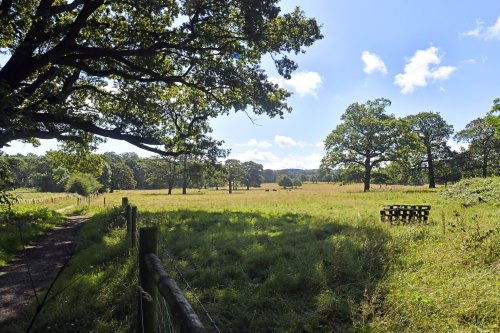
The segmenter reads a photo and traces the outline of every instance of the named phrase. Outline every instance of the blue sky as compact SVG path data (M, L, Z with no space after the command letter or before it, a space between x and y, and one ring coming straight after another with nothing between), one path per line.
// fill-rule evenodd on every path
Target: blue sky
M442 0L438 1L368 0L359 1L339 0L282 0L281 7L285 13L300 5L308 17L315 17L322 26L323 39L295 58L300 67L290 81L279 79L268 58L263 60L270 77L293 93L289 101L294 110L283 119L258 118L255 125L243 112L212 120L214 138L226 141L224 146L232 151L230 158L252 160L272 169L291 168L317 168L323 153L322 141L339 124L341 115L350 104L382 97L390 98L392 105L387 111L399 117L426 111L439 112L456 131L463 129L468 122L485 115L492 105L495 98L500 97L499 85L500 59L500 3L496 0ZM52 142L35 149L18 142L4 151L10 154L32 152L41 153L56 146ZM127 144L109 141L99 151L134 151L143 156L150 154Z

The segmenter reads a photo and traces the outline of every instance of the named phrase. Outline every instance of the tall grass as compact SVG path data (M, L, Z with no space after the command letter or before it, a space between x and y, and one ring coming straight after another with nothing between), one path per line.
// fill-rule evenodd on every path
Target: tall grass
M164 191L123 191L106 195L106 205L120 205L123 195L139 208L139 220L142 225L159 225L161 232L160 255L168 272L174 276L208 328L215 331L197 302L199 298L223 332L322 332L345 331L380 332L494 332L498 330L498 303L500 299L497 276L499 268L499 205L483 204L468 207L439 195L439 191L415 187L381 188L376 185L372 193L363 193L361 185L307 184L300 189L284 190L274 187L237 191L230 195L227 191L202 190L183 195L177 192L170 196ZM72 316L70 309L55 308L39 327L47 328L55 323L64 328L65 318L88 318L90 313L94 314L96 324L78 323L88 331L123 331L134 327L133 291L136 282L133 271L135 253L127 253L122 229L98 230L104 203L103 199L93 201L87 210L97 216L86 242L77 265L69 274L91 267L89 277L62 296L70 304L81 304ZM424 225L392 226L379 222L379 209L386 204L428 204L432 206L429 223ZM103 302L91 303L92 298L102 298ZM191 284L191 290L184 284L183 277ZM89 290L93 297L83 296ZM120 295L113 300L112 293Z
M41 235L64 221L64 216L44 207L34 207L20 206L16 205L13 210L5 211L0 211L0 267L3 266L12 259L16 252L20 251L26 245L37 236Z

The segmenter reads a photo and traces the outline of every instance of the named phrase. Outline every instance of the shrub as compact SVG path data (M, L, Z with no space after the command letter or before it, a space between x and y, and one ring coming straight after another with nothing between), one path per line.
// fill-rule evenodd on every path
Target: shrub
M293 182L289 177L285 175L283 178L281 178L278 184L281 186L286 189L288 187L293 187Z
M102 186L92 175L86 174L78 173L71 176L68 180L65 187L66 192L77 193L81 195L86 196L99 190Z
M442 193L443 196L457 201L466 206L478 204L482 202L495 203L500 203L500 177L489 177L487 178L476 178L464 179L446 189Z

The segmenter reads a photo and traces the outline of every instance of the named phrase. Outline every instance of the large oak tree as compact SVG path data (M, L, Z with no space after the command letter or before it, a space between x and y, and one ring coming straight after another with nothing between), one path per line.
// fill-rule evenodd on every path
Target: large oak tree
M440 158L444 158L450 155L451 150L447 145L447 141L453 133L453 126L446 123L439 113L427 112L422 112L415 115L408 116L407 119L411 130L417 134L423 147L425 152L423 155L424 157L419 161L421 165L424 165L428 172L429 188L435 188L435 162Z
M260 64L264 55L272 58L280 75L288 79L298 65L288 57L301 52L322 36L315 20L306 18L299 8L288 14L281 14L277 0L96 0L28 0L22 1L0 0L0 49L9 59L0 69L0 148L17 139L33 141L37 138L54 138L65 141L70 140L86 144L94 141L96 136L123 140L157 154L177 156L189 152L196 144L211 147L217 144L205 135L209 118L235 111L250 111L272 117L281 116L290 109L285 100L290 94L270 81Z
M364 192L370 191L370 179L373 168L398 159L401 155L404 147L408 147L411 139L403 122L392 115L386 113L386 109L391 103L389 99L380 98L373 101L368 101L364 104L354 103L349 106L341 117L342 122L329 134L325 141L326 154L321 164L326 167L350 167L361 166L364 171Z

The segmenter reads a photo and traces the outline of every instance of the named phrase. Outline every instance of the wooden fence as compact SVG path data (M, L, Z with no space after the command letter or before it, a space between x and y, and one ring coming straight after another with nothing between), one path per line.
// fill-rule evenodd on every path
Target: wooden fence
M158 251L158 240L159 232L157 227L143 227L139 229L138 247L139 275L141 291L138 300L138 331L142 333L151 333L156 332L158 312L157 314L157 297L158 293L164 298L172 315L172 322L175 332L188 333L203 333L207 332L190 304L185 298L176 283L165 271L157 255ZM127 198L122 198L122 206L126 220L127 230L127 234L131 242L131 247L136 247L137 207L130 205Z

